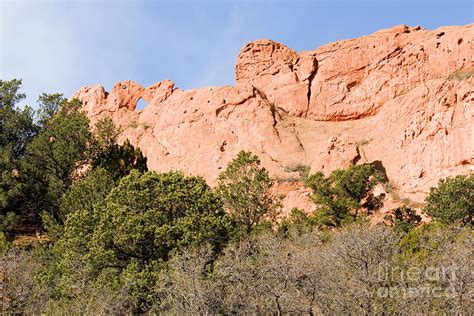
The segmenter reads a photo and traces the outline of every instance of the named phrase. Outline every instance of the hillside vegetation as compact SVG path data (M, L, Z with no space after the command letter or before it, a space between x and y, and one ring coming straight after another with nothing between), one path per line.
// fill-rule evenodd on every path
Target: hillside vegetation
M330 174L314 173L304 177L316 209L312 215L295 208L288 217L280 216L281 202L270 193L274 183L256 155L243 150L221 171L216 188L210 187L203 178L174 171L159 173L147 170L146 157L128 141L118 144L120 129L107 117L92 126L77 100L69 101L59 94L41 95L38 100L38 110L16 106L25 96L20 92L21 80L0 81L0 232L3 279L3 311L16 314L141 314L145 313L196 314L313 314L445 313L468 314L474 310L473 250L474 174L442 179L429 193L424 211L433 220L422 224L418 211L404 205L392 211L383 224L372 225L367 218L383 206L384 196L376 193L374 188L387 180L371 164L359 164Z

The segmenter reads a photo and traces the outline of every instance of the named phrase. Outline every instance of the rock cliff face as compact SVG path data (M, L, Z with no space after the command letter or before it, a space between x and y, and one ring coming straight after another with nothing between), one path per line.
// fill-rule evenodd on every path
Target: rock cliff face
M445 27L432 31L416 27L399 26L364 37L331 43L312 51L298 53L283 45L269 40L257 40L243 47L236 62L236 86L214 87L185 91L175 88L173 82L165 80L146 88L132 81L117 83L109 94L100 86L83 87L72 96L81 100L92 123L108 115L123 129L122 139L128 138L148 156L149 168L157 171L178 170L204 176L211 185L215 183L219 173L241 149L249 150L259 155L263 164L276 179L293 180L298 177L297 166L310 166L312 172L320 170L327 172L354 164L371 163L384 172L393 185L399 189L399 195L421 202L430 187L436 185L438 179L446 176L472 172L474 163L474 24L457 27ZM282 185L286 210L293 206L312 207L305 202L309 193L297 185ZM144 110L135 110L140 97L148 103Z

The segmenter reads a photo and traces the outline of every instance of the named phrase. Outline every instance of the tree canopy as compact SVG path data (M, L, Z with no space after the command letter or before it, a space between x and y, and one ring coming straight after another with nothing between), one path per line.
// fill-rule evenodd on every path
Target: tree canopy
M156 276L173 251L188 246L209 243L216 250L221 249L228 238L230 229L230 223L225 214L219 198L201 177L187 177L178 172L159 174L152 172L141 173L135 170L120 181L101 204L87 205L71 215L66 222L62 246L69 254L67 258L84 258L96 280L105 275L113 276L122 282L135 282L131 289L137 309L142 310L149 304L154 284L159 281ZM95 187L94 179L90 178L80 185L88 191ZM149 289L143 289L137 282L143 282L149 285ZM81 192L79 200L86 198ZM84 238L89 241L84 245Z
M306 186L312 189L312 193L311 198L318 207L317 212L318 221L323 225L339 227L346 222L355 220L363 211L370 213L381 207L384 196L374 196L373 190L375 186L383 181L382 175L371 165L356 165L344 170L335 170L326 178L321 171L309 176L305 182Z
M224 202L224 206L234 220L236 221L237 225L243 227L248 233L252 228L266 220L270 220L279 206L274 196L272 196L269 190L273 186L273 182L270 178L267 170L260 166L260 161L258 157L250 152L244 151L240 151L236 157L229 163L227 167L219 176L219 182L216 190Z
M461 175L440 180L437 187L431 188L428 196L426 199L426 203L425 212L434 218L446 224L460 222L471 225L474 224L474 174L468 175Z
M77 100L68 101L62 94L42 94L38 100L38 110L34 111L28 107L20 108L15 104L26 97L20 92L21 80L0 81L0 228L10 236L20 227L37 230L46 229L58 231L65 219L60 213L61 199L76 179L80 179L90 169L105 168L115 182L135 169L143 172L147 170L146 157L126 139L123 145L116 143L119 131L110 118L101 119L91 131L90 121L82 110L81 102Z

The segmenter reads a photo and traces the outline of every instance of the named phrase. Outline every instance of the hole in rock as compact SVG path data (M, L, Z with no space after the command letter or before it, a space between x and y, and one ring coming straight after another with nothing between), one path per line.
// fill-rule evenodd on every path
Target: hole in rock
M145 109L145 108L147 105L146 101L142 98L141 98L137 101L136 110L141 110Z
M358 83L357 81L353 81L347 84L347 90L350 91L359 84Z
M220 151L223 152L225 152L227 144L227 142L225 141L221 144L220 149Z

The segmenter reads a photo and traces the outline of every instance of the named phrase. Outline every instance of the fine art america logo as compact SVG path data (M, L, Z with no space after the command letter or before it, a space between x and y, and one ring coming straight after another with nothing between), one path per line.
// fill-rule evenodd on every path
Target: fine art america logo
M383 284L388 285L377 289L377 295L381 298L400 298L404 299L425 297L438 298L454 298L456 294L454 285L457 280L457 275L458 267L454 266L446 267L430 267L423 269L415 267L411 267L403 270L399 268L381 267L378 272L378 281Z

